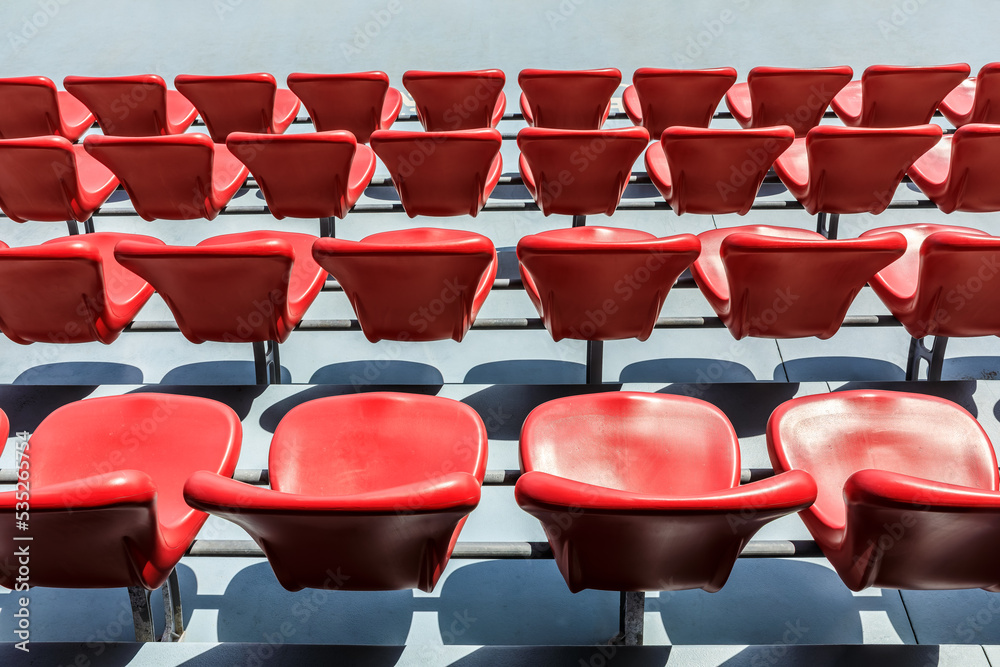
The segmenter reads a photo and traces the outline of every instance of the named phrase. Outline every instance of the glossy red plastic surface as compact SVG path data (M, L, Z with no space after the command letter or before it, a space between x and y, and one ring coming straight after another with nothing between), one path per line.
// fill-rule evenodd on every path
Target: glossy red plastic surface
M986 123L995 124L1000 123L1000 61L983 65L976 77L962 82L943 99L938 108L948 121L957 127L972 123Z
M621 72L615 68L591 70L552 70L526 69L519 72L518 83L523 92L520 97L520 107L525 120L532 127L586 130L599 130L610 113L610 100L622 80Z
M772 520L809 506L816 497L816 487L809 475L798 471L740 486L740 446L731 423L717 407L690 397L615 391L557 399L543 404L529 414L521 431L520 449L522 474L514 489L517 504L542 522L558 567L572 592L586 588L624 591L702 589L712 592L720 590L728 578L739 552L759 529Z
M634 124L644 126L653 140L659 139L664 129L675 126L683 126L707 128L723 96L736 80L738 74L733 67L695 70L643 68L637 69L633 76L633 84L625 89L623 95L623 104L627 114Z
M17 222L36 221L86 221L107 199L120 182L111 171L85 152L82 146L72 144L60 135L0 140L0 209L11 219Z
M146 137L109 137L91 134L83 141L86 151L111 170L120 180L139 216L150 221L157 219L181 220L203 218L213 220L245 182L249 170L222 144L216 144L206 135L193 133L168 136Z
M670 127L663 132L660 141L649 146L645 154L646 169L653 183L678 215L685 213L710 214L738 213L743 216L750 210L762 182L777 157L792 144L795 132L787 125L771 128L747 129L705 129L689 127Z
M950 65L922 67L875 65L869 67L864 71L861 80L849 83L833 98L831 105L836 114L849 127L900 127L929 123L940 102L953 90L969 76L970 69L967 63Z
M78 100L66 91L58 91L50 79L40 76L0 78L0 139L58 135L74 143L94 122L94 115Z
M734 84L726 94L726 103L736 121L744 128L752 128L785 125L791 126L795 131L797 137L803 137L812 128L817 126L834 96L851 81L853 70L847 66L810 69L766 67L755 67L748 73L747 82Z
M472 232L426 228L376 233L358 242L333 238L321 238L312 246L314 259L338 280L352 304L366 338L373 343L380 340L423 341L450 339L461 341L474 321L493 284L498 264L495 248L488 238Z
M152 393L137 393L78 401L59 408L45 418L30 437L28 450L30 478L30 585L69 588L100 588L142 586L152 591L164 583L208 517L190 508L183 499L183 483L198 470L233 476L240 450L242 430L239 418L227 405L206 398ZM15 541L16 490L0 492L0 585L13 589L18 568L17 548L26 543Z
M879 238L888 234L902 234L907 240L906 253L898 260L880 271L870 281L872 288L912 337L921 338L927 335L960 336L1000 335L1000 292L989 285L1000 270L1000 238L979 230L951 226L922 224L882 228L865 232L861 238Z
M937 397L889 391L857 390L793 399L776 408L769 421L767 431L768 450L775 472L803 470L814 477L819 490L815 504L800 514L813 537L849 588L856 591L872 586L908 589L1000 588L996 556L1000 543L1000 498L996 457L989 439L976 419L956 404Z
M823 339L831 337L838 331L854 298L875 273L903 254L907 241L900 235L887 235L878 239L829 240L814 231L757 225L710 230L699 235L703 251L690 270L694 279L713 308L737 340L747 336L767 338L791 338L813 336Z
M506 98L503 91L506 76L499 68L475 71L453 72L442 72L409 70L402 75L402 83L414 100L419 120L426 131L449 131L482 128L495 128L502 117L506 106Z
M945 135L935 146L916 161L907 172L914 184L946 214L957 210L973 212L991 212L1000 211L1000 126L985 124L967 124L959 128L951 135Z
M410 394L375 392L311 400L290 410L276 428L269 453L270 490L207 473L197 473L185 484L184 495L190 505L241 525L263 549L281 585L291 591L309 588L352 590L387 590L415 588L431 592L447 563L466 517L479 503L487 456L487 433L482 421L473 409L452 399Z
M164 81L159 75L146 75L111 77L94 77L66 76L63 83L67 91L82 102L96 117L105 135L128 136L153 136L177 134L185 131L197 117L197 110L182 94L174 90L168 90Z
M611 340L635 337L644 342L650 335L668 292L679 276L699 254L700 242L690 233L663 239L641 231L601 227L585 226L544 232L521 238L517 245L517 254L525 290L555 342L565 338L588 340Z
M231 132L247 132L273 134L282 134L296 117L300 104L299 99L288 89L278 89L274 77L267 73L214 76L179 75L174 78L175 87L195 105L215 143L223 143Z
M373 130L389 129L400 113L403 98L398 90L389 86L388 76L380 71L354 73L327 74L293 73L287 77L287 86L301 101L307 110L317 131L322 132L345 130L351 132L359 143L367 144Z
M612 216L627 186L633 165L649 142L648 132L641 127L601 130L567 130L529 127L518 132L517 143L520 150L519 169L525 186L544 214L589 215L602 213Z
M407 215L412 218L418 215L431 216L477 215L498 182L502 169L501 149L502 135L494 129L477 129L444 132L378 131L371 136L371 147L388 169Z
M885 210L910 166L939 141L942 135L941 127L936 124L896 128L851 128L836 126L819 126L810 131L805 139L798 139L775 161L774 170L792 195L813 215L821 212L842 214L869 213L877 214Z
M279 219L286 217L307 218L344 217L370 183L375 170L375 155L368 146L358 145L353 135L346 131L276 135L233 133L229 135L226 144L230 151L250 169L267 202L270 213Z
M319 293L326 278L326 273L311 257L311 246L316 237L301 233L270 231L252 231L218 236L202 241L195 246L172 246L124 241L115 246L115 256L122 265L149 281L170 308L182 333L191 342L219 341L226 342L284 341L302 318L306 310Z

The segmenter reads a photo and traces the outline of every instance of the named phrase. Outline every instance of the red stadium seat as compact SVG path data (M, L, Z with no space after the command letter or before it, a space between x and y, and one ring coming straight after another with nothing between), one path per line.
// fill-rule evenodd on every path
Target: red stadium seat
M500 69L457 72L439 72L411 70L404 73L402 79L403 84L414 100L419 120L426 131L449 131L482 128L495 128L503 116L506 104L506 98L503 91L506 76Z
M957 127L972 123L985 123L996 124L1000 123L1000 63L990 63L983 66L977 77L968 79L956 87L941 101L938 108L948 121Z
M0 438L0 453L1 455L6 444L6 439L10 432L10 424L7 415L0 409L0 435L4 436Z
M526 123L532 127L586 130L599 130L610 113L610 100L622 80L621 72L615 68L591 70L550 70L526 69L519 72L518 83L523 92L520 97L520 107Z
M899 234L876 239L829 240L815 232L798 229L763 226L744 226L712 230L699 234L703 251L692 267L692 276L713 308L737 340L747 336L766 338L792 338L814 336L826 340L838 331L855 296L875 273L903 254L906 240Z
M298 98L288 89L279 89L273 76L266 73L215 76L179 75L174 78L175 87L195 105L214 142L223 143L231 132L247 132L273 134L282 134L294 120L300 105Z
M83 143L86 151L110 169L120 180L139 216L150 221L157 219L182 220L199 218L214 219L245 182L249 170L222 144L214 144L208 136L199 133L154 137L109 137L90 134Z
M746 82L733 85L726 94L726 102L735 119L743 128L754 128L781 125L790 125L798 137L803 137L812 128L818 125L831 101L838 92L849 83L853 75L853 69L845 66L812 69L756 67L749 72Z
M646 169L653 183L676 213L716 214L737 213L744 215L750 210L761 184L776 158L792 144L795 132L788 126L740 130L726 129L705 129L690 127L670 127L663 132L660 141L650 145L645 154Z
M326 132L278 135L231 133L225 143L230 151L250 169L267 202L271 214L279 219L286 217L311 218L344 217L368 186L375 171L375 156L371 149L358 143L349 131Z
M477 215L499 180L502 169L501 147L503 138L494 128L443 132L376 131L371 138L372 148L388 169L407 215L412 218L418 215L433 216Z
M714 593L726 583L740 551L760 528L771 521L809 506L816 497L816 485L808 475L799 471L740 486L740 452L735 430L721 410L704 401L689 397L631 392L609 392L555 399L531 411L522 428L520 446L522 474L515 487L516 503L543 523L559 569L573 593L586 588L625 591L704 589Z
M153 293L153 288L145 281L119 264L113 254L116 243L126 240L161 245L161 240L146 236L104 232L52 239L36 246L12 248L0 242L0 330L13 341L22 344L39 343L76 343L98 341L110 345L134 318Z
M197 117L197 110L179 91L167 89L166 84L159 75L146 75L111 77L92 77L68 76L64 78L63 84L67 91L82 102L96 117L105 135L126 136L157 136L183 133Z
M232 521L245 529L264 551L280 584L290 592L306 588L353 590L392 590L416 588L430 593L447 564L467 516L479 503L487 456L487 432L481 419L471 407L450 399L412 394L376 392L316 399L292 408L276 427L269 454L269 489L249 485L209 472L196 473L187 482L183 494L191 506Z
M618 204L630 179L632 166L649 142L648 132L642 127L601 130L567 130L529 127L521 130L517 136L517 144L521 151L519 167L524 184L544 214L587 215L602 213L611 216Z
M425 228L376 233L358 242L331 238L319 239L313 247L313 255L316 261L336 278L349 298L366 338L373 343L380 340L425 341L448 339L461 341L474 321L493 284L498 264L495 248L488 238L472 232Z
M679 276L698 255L701 245L695 236L688 234L660 239L646 232L602 227L577 227L543 232L521 238L517 245L517 254L525 290L555 342L565 338L588 340L611 340L635 337L644 342L649 337L668 292Z
M373 130L389 129L400 113L403 98L398 90L389 86L388 76L384 72L373 71L359 73L322 74L292 73L287 78L287 86L301 101L307 110L317 131L322 132L344 130L354 133L357 142L367 144Z
M736 70L730 67L696 70L641 68L636 70L633 76L633 84L624 90L623 101L625 111L634 124L644 126L653 140L658 140L665 128L676 126L683 126L707 128L722 98L738 77Z
M865 70L860 81L853 81L839 91L831 103L832 108L845 125L853 127L899 127L930 123L933 113L945 96L969 76L970 68L966 63L926 67L915 67L872 65Z
M946 135L935 146L916 161L907 172L914 184L946 214L954 211L987 212L1000 211L1000 126L984 124L967 124L957 129L953 135Z
M0 207L6 216L17 222L36 221L87 221L108 198L120 183L111 171L84 151L83 146L72 144L60 135L17 139L0 140Z
M0 78L0 139L7 139L53 135L57 135L74 142L94 123L94 116L82 103L66 91L58 91L50 79L40 76Z
M776 408L767 426L768 449L775 472L804 471L813 476L819 489L815 504L799 515L846 585L855 592L869 587L912 589L959 589L980 587L1000 591L1000 573L995 562L1000 543L1000 496L996 458L990 440L976 419L956 404L937 397L889 391L855 390L793 399Z

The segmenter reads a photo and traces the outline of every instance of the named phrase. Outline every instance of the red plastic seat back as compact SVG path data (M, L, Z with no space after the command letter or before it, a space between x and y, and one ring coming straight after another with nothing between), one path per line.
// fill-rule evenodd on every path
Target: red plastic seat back
M831 101L840 89L850 82L853 72L849 66L813 69L792 69L769 67L755 67L749 72L747 80L751 101L752 127L763 127L779 125L790 125L795 131L797 136L805 136L810 129L818 125Z
M142 75L107 78L67 76L64 80L65 88L88 107L94 114L104 134L120 136L155 136L167 134L166 100L167 94L166 84L160 75Z
M0 138L7 139L61 134L61 123L59 113L57 90L54 84L49 78L39 76L0 79Z
M411 70L404 73L402 79L403 85L413 98L420 121L427 131L448 131L494 127L493 118L498 99L503 90L506 75L498 69L462 72L436 72Z
M656 139L660 137L664 129L674 126L708 127L723 96L736 80L738 74L733 67L697 70L640 68L633 74L633 82L640 104L643 125L649 132L651 138Z
M898 127L928 123L941 100L969 76L969 65L963 64L927 67L904 67L876 65L867 68L862 76L862 93L863 107L860 125L864 127Z
M0 205L14 220L61 221L78 218L72 204L79 194L79 183L73 145L61 136L47 136L0 141Z
M372 132L379 129L383 105L389 85L389 78L383 71L372 71L359 73L323 74L292 73L287 77L287 84L306 108L318 132L344 130L351 132L359 143L367 143Z
M231 132L272 133L272 124L277 86L274 77L266 72L240 75L219 76L178 75L174 81L176 87L198 110L215 142L222 143Z
M621 72L613 67L607 69L567 71L526 69L519 72L518 83L521 88L535 127L589 130L599 129L607 116L609 101L621 82Z
M957 129L952 137L951 156L949 175L949 194L955 198L953 208L958 210L991 212L1000 210L1000 126L974 123L963 126Z
M976 77L975 86L974 109L970 120L971 123L988 123L995 124L1000 123L1000 62L987 64L983 66Z

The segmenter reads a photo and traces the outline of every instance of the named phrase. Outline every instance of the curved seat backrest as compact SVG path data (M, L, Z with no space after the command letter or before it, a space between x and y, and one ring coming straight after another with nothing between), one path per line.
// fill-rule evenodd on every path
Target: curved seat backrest
M863 105L860 125L866 127L898 127L928 123L941 100L969 76L969 66L964 64L942 66L922 67L905 67L874 65L867 68L862 75L862 97Z
M765 127L779 125L787 125L793 128L798 136L804 136L812 128L817 126L831 101L838 91L850 82L853 72L849 66L812 69L801 69L766 67L755 67L749 72L747 80L751 102L751 114L753 127Z
M969 123L989 123L993 124L1000 123L1000 61L982 66L975 80L975 94L972 114Z
M599 129L606 117L609 101L621 82L621 72L613 67L604 69L568 71L525 69L519 73L518 82L528 106L535 127L589 130Z
M421 123L427 131L448 131L494 127L493 118L498 99L503 90L506 75L499 69L461 72L436 72L411 70L404 73L402 79L403 84L412 97Z
M1000 126L976 123L965 125L957 129L951 139L951 155L948 177L949 200L954 196L954 201L948 205L954 209L970 211L1000 211Z
M377 71L354 73L322 74L293 73L288 76L287 85L306 108L318 132L345 130L351 132L359 143L367 143L372 132L379 129L383 105L389 85L389 77L383 72Z
M221 144L231 132L271 133L277 85L273 76L267 73L222 76L179 75L174 79L175 86L198 110L214 141Z
M79 196L80 186L73 144L60 136L45 136L1 141L0 146L0 206L14 221L23 222L28 220L45 221L65 221L80 217L80 208L76 203Z
M104 134L122 136L155 136L167 134L167 90L165 81L157 74L115 77L85 77L69 76L64 79L65 88L88 107L94 114Z
M52 135L60 135L62 126L60 119L57 90L54 83L48 78L40 76L23 77L0 79L0 138L7 139Z
M733 67L697 70L642 68L636 70L633 76L633 83L640 102L642 121L653 139L659 138L665 128L675 126L708 127L723 96L736 80L738 74Z

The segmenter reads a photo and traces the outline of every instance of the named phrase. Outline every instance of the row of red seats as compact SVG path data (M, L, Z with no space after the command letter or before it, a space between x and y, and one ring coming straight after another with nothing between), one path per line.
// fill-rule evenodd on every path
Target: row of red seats
M182 333L189 341L257 342L286 340L321 290L329 271L343 288L369 341L463 340L495 282L498 260L491 240L473 232L422 228L374 234L359 242L290 232L254 231L213 237L193 246L169 246L154 237L103 232L55 239L36 246L0 249L0 330L16 343L113 342L156 290L169 306ZM664 238L633 230L581 226L523 237L516 246L524 288L553 339L607 340L650 337L665 299L680 274L689 267L698 286L734 337L831 337L838 331L855 296L868 283L912 337L1000 335L1000 292L986 284L995 275L1000 239L974 229L935 225L911 225L870 230L857 239L830 240L813 231L767 226L734 227Z

